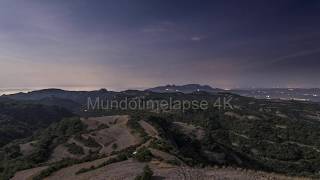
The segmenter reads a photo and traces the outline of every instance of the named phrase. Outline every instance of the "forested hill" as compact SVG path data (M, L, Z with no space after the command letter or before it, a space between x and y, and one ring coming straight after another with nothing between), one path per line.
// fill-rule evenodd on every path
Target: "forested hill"
M48 127L51 123L59 121L63 118L72 116L73 114L67 110L63 108L56 106L50 106L35 104L31 104L23 102L20 102L4 98L0 98L0 147L12 141L13 140L27 137L33 134L37 130Z

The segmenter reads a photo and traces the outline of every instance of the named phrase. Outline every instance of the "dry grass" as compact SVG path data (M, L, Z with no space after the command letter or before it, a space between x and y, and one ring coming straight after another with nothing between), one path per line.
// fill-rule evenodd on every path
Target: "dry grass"
M36 175L42 171L43 170L47 168L46 166L42 167L39 167L31 169L21 171L17 172L13 178L10 180L32 180L32 177Z

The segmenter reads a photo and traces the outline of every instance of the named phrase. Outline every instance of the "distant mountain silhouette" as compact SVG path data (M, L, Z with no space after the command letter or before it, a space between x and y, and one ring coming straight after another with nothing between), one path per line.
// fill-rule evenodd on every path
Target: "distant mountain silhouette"
M146 90L149 91L161 93L166 93L166 92L170 93L174 92L191 93L200 91L209 92L222 92L225 90L217 88L212 88L212 87L208 85L192 84L187 84L185 85L172 85L160 86L148 89Z
M88 97L94 98L97 97L103 98L108 97L110 97L115 93L111 91L107 91L106 89L102 89L94 91L69 91L58 89L44 89L42 90L34 91L26 93L21 93L4 96L2 97L8 97L12 99L19 100L26 100L37 101L45 99L64 99L73 101L77 103L82 104L86 102Z

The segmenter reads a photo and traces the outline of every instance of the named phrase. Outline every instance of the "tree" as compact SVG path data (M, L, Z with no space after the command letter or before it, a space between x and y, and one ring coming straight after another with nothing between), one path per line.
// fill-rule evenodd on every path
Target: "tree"
M112 143L112 149L115 150L116 150L118 146L117 145L115 142L113 145Z
M135 180L151 180L152 178L153 172L149 166L147 165L146 165L143 170L142 174L136 177Z
M151 161L152 157L152 154L148 148L144 147L143 147L139 149L135 155L135 157L138 161L143 162L147 162Z

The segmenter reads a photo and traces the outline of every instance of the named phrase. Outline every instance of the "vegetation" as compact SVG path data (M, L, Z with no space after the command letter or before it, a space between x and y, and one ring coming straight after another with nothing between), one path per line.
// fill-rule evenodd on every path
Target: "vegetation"
M151 161L152 157L152 155L149 149L145 147L140 148L138 151L137 149L135 156L134 154L135 159L136 159L141 162L147 162Z
M175 154L175 148L174 146L169 143L171 142L161 139L153 139L150 144L149 147L163 151L168 153Z
M108 160L97 166L92 166L89 168L83 168L76 172L76 174L80 174L83 173L97 169L101 168L110 164L123 161L127 160L128 158L127 154L123 153L121 153L116 156L116 157L108 159Z
M112 143L112 149L115 150L119 147L118 146L115 142L113 145Z
M291 101L284 101L260 100L238 96L234 96L232 104L234 109L219 109L212 106L218 97L228 96L231 94L212 94L200 92L191 94L173 93L164 94L135 91L115 95L117 99L126 97L133 98L143 96L147 99L159 100L163 99L198 100L204 99L209 101L209 108L205 110L175 110L158 113L136 111L126 112L132 116L127 125L144 139L143 143L150 139L150 147L166 152L174 156L184 164L199 167L216 165L221 166L231 166L276 172L293 175L319 177L320 167L320 121L315 119L315 113L320 111L320 104ZM90 136L86 138L80 134L86 129L78 118L69 118L61 121L62 117L68 117L72 114L58 107L49 107L41 105L19 103L9 100L0 102L0 141L0 179L8 179L18 170L32 168L46 161L54 148L58 145L66 143L69 137L73 136L87 147L100 148L99 144ZM138 146L131 147L124 150L114 151L119 148L114 144L112 153L115 157L96 167L91 167L77 172L81 173L130 158ZM192 125L199 128L204 132L203 137L199 138L184 132L183 128L175 126L175 121ZM40 179L63 167L76 163L83 162L83 160L73 160L69 159L52 165L50 169L42 173ZM146 121L158 130L160 138L151 139L141 126L139 120ZM134 156L138 161L147 162L152 159L152 154L147 147L138 149ZM28 155L23 155L19 143L34 141L32 153ZM74 144L67 144L68 150L75 154L81 154L81 149ZM93 155L89 159L97 158L99 156ZM29 139L16 140L27 136ZM122 113L117 110L111 113ZM173 165L178 163L172 160Z
M127 124L135 133L138 133L143 140L145 142L150 139L150 138L143 128L139 123L139 121L144 117L139 113L133 113L130 118Z
M83 168L81 169L77 172L75 173L78 174L85 173L86 172L100 168L105 166L116 162L120 162L128 159L132 157L135 150L139 145L134 145L136 146L131 146L120 151L113 151L111 155L115 155L116 157L108 159L108 160L101 164L97 166L92 166L88 168ZM95 159L99 159L97 158L91 158L91 160ZM102 158L101 156L100 158Z
M25 138L31 136L38 130L43 129L47 127L51 124L59 121L65 117L71 117L72 113L62 108L54 106L47 106L27 103L25 102L18 102L11 100L2 101L0 103L0 148L5 145L14 140L19 139Z
M316 121L311 121L306 119L307 115L298 114L294 115L301 118L294 120L287 118L278 117L273 113L255 113L255 109L259 110L262 105L245 109L228 111L240 115L231 117L224 113L228 112L214 109L209 109L205 111L188 111L183 114L176 113L147 115L148 122L158 129L163 140L153 140L150 146L170 153L175 155L181 159L186 163L193 166L212 165L229 165L288 174L293 175L302 175L311 176L316 175L319 171L320 145L319 147L320 137L320 123ZM204 138L200 140L196 139L185 134L175 127L172 122L177 119L180 121L193 124L202 127L205 132ZM309 104L302 104L302 109L311 108L313 112L317 110ZM290 110L279 107L279 104L272 104L283 112L298 108L291 107ZM250 103L239 102L246 106ZM287 112L288 117L292 114ZM250 114L253 118L249 119Z
M14 144L6 146L0 151L1 156L0 163L0 179L9 179L16 171L30 168L34 167L38 164L46 161L54 148L58 145L63 143L72 135L77 134L85 130L86 128L78 118L69 118L61 121L57 123L53 124L42 132L38 133L32 137L32 140L36 142L34 145L34 149L30 155L23 156L20 152L19 146Z
M66 159L64 160L63 160L50 166L46 169L40 172L41 173L34 177L33 176L33 180L40 180L44 179L44 178L49 176L53 173L61 169L77 163L77 160L70 159Z
M97 129L99 130L108 128L110 127L106 124L100 124Z
M84 153L84 149L80 146L74 143L70 143L72 144L65 144L65 145L70 153L77 155L83 155Z
M136 180L151 180L153 175L153 172L148 165L146 165L143 170L142 174L137 176L135 179Z
M84 144L85 146L93 148L100 148L101 146L96 142L94 138L91 137L85 138L81 135L77 135L75 138L76 140Z

